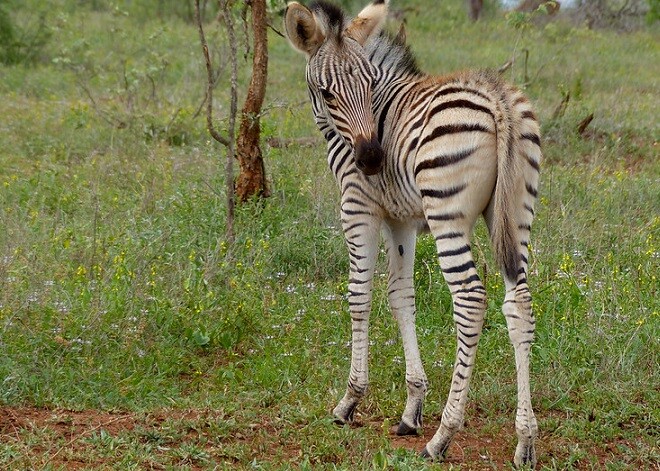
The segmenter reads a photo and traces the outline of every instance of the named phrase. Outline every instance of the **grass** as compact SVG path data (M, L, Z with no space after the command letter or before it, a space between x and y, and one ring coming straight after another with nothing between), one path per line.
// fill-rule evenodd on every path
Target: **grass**
M379 264L372 321L372 390L359 410L360 428L333 426L328 413L343 392L348 366L349 319L345 298L348 262L338 224L337 191L324 161L324 144L265 149L273 197L238 207L236 244L223 241L225 215L222 168L223 150L212 144L196 111L202 99L204 72L194 27L174 18L143 19L130 13L65 9L46 17L54 37L35 66L3 66L0 87L0 216L3 228L0 238L0 467L8 469L178 469L251 468L352 469L487 468L508 466L514 450L515 368L500 307L503 284L493 271L483 225L477 227L476 253L491 299L472 386L467 427L450 451L450 465L427 465L415 456L428 436L398 443L387 428L397 422L405 400L403 352L385 300L384 259ZM436 17L423 14L426 2L409 2L408 38L424 69L439 73L465 67L500 67L516 50L529 49L531 81L525 87L543 123L546 158L534 231L530 280L538 322L533 355L533 395L541 426L540 461L544 469L652 468L658 464L658 381L660 210L657 110L657 28L626 34L570 27L560 22L518 31L497 15L476 26L467 23L458 3L442 4ZM455 347L449 297L436 264L432 239L419 239L415 278L418 294L420 348L431 386L425 407L426 435L437 427L447 391ZM264 117L265 137L289 138L316 136L304 85L304 63L282 39L270 34L269 112ZM591 112L596 116L585 137L574 132L578 122ZM519 55L507 78L523 85L522 60ZM552 117L565 92L572 94L563 116ZM218 115L224 111L223 84L218 90Z

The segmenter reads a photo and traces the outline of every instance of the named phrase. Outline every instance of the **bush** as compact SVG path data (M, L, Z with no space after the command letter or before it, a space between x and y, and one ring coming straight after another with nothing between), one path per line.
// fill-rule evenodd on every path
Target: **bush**
M38 59L42 52L50 37L50 33L46 27L45 14L40 14L36 24L28 25L23 27L16 24L0 1L0 63L8 65L22 63L33 63Z

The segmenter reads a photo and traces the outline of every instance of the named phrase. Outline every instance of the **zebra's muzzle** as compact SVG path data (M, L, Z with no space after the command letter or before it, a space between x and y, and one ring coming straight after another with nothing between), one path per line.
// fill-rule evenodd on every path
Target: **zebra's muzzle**
M369 141L362 136L358 136L355 145L355 161L357 168L367 175L373 175L378 173L382 170L384 158L384 152L377 138L373 135Z

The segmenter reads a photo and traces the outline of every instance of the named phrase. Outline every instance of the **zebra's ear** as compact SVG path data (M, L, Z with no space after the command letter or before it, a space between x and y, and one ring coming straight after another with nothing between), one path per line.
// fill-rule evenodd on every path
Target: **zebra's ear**
M287 36L291 45L296 49L305 54L308 58L315 53L324 41L324 35L312 12L306 7L296 2L290 2L287 6L284 23Z
M371 4L364 8L358 15L349 25L346 29L346 35L357 41L359 44L364 45L370 37L379 34L384 27L388 12L388 0L376 0Z

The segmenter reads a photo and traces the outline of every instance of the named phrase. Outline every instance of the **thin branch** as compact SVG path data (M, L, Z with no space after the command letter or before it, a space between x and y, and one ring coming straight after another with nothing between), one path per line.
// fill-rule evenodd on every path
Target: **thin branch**
M126 123L120 119L113 116L101 109L98 105L91 91L80 74L78 74L74 69L74 71L78 85L83 91L87 96L93 108L101 119L113 127L120 129L126 127Z
M234 230L233 226L234 222L235 192L233 170L233 163L235 156L235 132L237 111L238 91L238 80L237 41L234 28L234 24L230 9L230 0L219 0L219 4L224 25L227 31L230 51L231 74L230 85L230 105L229 126L228 133L230 137L229 141L227 157L225 163L226 197L227 203L226 237L230 246L234 244ZM212 95L207 97L211 101Z
M207 76L206 103L207 107L206 112L207 124L207 128L211 136L218 142L226 147L229 147L232 139L222 136L215 128L212 118L212 108L213 102L212 98L213 90L213 71L207 43L202 25L199 4L199 0L195 0L195 20L197 24L201 44L207 71Z
M269 22L267 25L268 27L278 35L283 38L286 38L286 36L281 32L277 29Z
M497 69L498 74L502 74L506 72L509 68L511 68L514 63L515 59L515 57L513 57Z
M579 135L584 136L585 136L586 130L587 128L594 118L594 113L591 113L586 117L578 124L577 131Z
M243 28L244 40L245 44L244 59L246 59L250 53L250 44L249 31L247 17L247 12L249 7L251 7L251 0L245 0L243 6L241 10L241 16Z
M207 90L205 90L205 93L200 103L195 112L192 116L193 119L195 119L200 115L202 110L205 109L205 104L206 106L208 96L206 95ZM213 82L213 88L215 89L224 70L221 63L217 68Z

